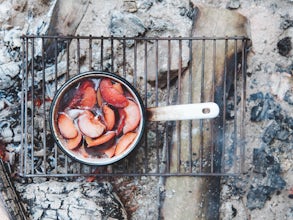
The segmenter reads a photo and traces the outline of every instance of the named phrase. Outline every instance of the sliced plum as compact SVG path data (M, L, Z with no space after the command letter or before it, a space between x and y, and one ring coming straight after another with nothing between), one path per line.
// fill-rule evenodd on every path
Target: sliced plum
M128 104L128 99L122 94L113 87L112 81L108 78L103 78L100 83L100 90L102 98L111 105L114 106L118 108L122 108L127 106Z
M119 139L115 150L115 154L116 156L119 155L125 151L130 145L134 140L136 138L137 134L138 133L132 132L128 132L130 133L125 134Z
M139 124L141 117L139 108L137 104L133 101L129 100L129 102L128 106L124 108L125 113L126 117L125 120L125 124L123 128L123 133L125 134L136 129Z
M57 122L59 130L61 134L64 138L69 138L67 139L74 138L78 135L78 131L75 125L73 120L65 113L60 113L58 116Z
M78 117L78 125L80 130L84 135L89 137L92 138L96 138L102 135L106 128L106 127L101 121L99 118L94 116L90 111L87 110Z

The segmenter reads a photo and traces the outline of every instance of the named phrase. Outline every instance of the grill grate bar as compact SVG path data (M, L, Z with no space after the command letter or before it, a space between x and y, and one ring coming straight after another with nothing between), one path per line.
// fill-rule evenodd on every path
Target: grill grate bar
M110 37L100 36L79 36L81 35L73 36L65 36L45 35L40 36L38 35L23 35L22 38L31 39L35 38L39 39L40 38L49 39L56 38L64 40L68 39L69 40L78 39L83 40L87 40L90 38L98 40L104 39L105 40L109 40L114 42L114 40L124 40L122 39L129 40L147 41L160 40L170 40L174 41L183 40L231 40L241 40L245 39L250 40L243 36L204 36L184 37L181 36L177 37L169 37L171 36L165 37L144 37L138 36L140 37L129 37L125 36L121 37L109 36Z
M22 90L21 123L22 129L20 173L24 177L39 176L63 177L96 175L107 176L213 176L235 175L244 172L245 150L245 131L244 127L245 119L246 91L246 64L247 48L249 39L241 36L227 37L133 37L75 36L46 36L24 35L22 39ZM147 123L142 141L136 149L125 159L113 165L96 167L79 164L63 153L54 142L51 135L48 120L49 115L50 101L60 86L70 78L80 72L96 70L109 71L119 73L137 88L144 102L146 108L163 105L180 104L185 104L181 98L183 94L183 87L187 87L188 92L186 102L191 103L198 96L199 102L216 101L215 95L216 91L217 58L220 54L224 56L223 85L222 103L220 117L223 123L218 129L214 120L190 120L185 126L181 121L151 122ZM231 72L231 60L228 60L228 47L234 46L232 72L234 78L232 82L233 92L232 98L228 96L228 76ZM206 86L207 81L206 75L209 68L212 79L211 96L207 95ZM196 124L199 135L199 153L194 152L194 146L196 142L194 138ZM196 79L200 81L199 94L194 94L193 89ZM186 73L189 81L188 85L183 85L182 80ZM210 140L206 140L205 134L210 127ZM186 147L182 145L182 138L187 138ZM187 158L183 159L185 149L189 152ZM200 72L200 76L193 77L194 71ZM241 60L237 50L241 44ZM187 135L181 136L184 130L187 125ZM197 45L200 50L195 52L192 48ZM216 136L217 130L221 129L221 136ZM176 142L175 156L172 149ZM200 66L193 65L200 60ZM222 43L224 50L219 48ZM220 162L216 159L220 155ZM178 139L173 139L174 134Z
M35 133L34 124L33 116L34 118L35 107L33 103L34 103L34 86L32 86L31 89L31 100L32 98L31 105L31 126L31 144L32 146L31 151L31 155L33 155L34 153L34 137ZM31 70L32 76L32 85L34 85L34 60L32 60ZM34 166L33 157L31 156L31 172L35 171L34 170ZM34 39L32 39L32 44L31 51L33 57L34 55Z
M45 68L43 68L42 73L43 77L42 84L42 101L44 104L46 100L45 93L45 84L46 80L45 73ZM46 142L46 138L47 132L45 131L44 130L42 138L43 144L43 152L44 150L43 160L46 161L46 151L47 147ZM46 110L47 109L43 108L43 122L45 129L47 124L47 121ZM42 50L42 66L46 67L46 65L44 57L45 57L44 50ZM42 43L42 48L44 48L44 39L42 39L41 45ZM46 167L47 166L43 167L45 173L46 171Z
M216 76L215 78L216 66L216 40L213 40L212 55L212 90L213 92L211 96L211 99L214 103L215 101L215 99L214 95L215 91L215 82ZM211 173L214 173L214 156L215 152L214 150L215 146L214 133L214 129L211 129L211 147L210 149L211 153L210 157L211 165ZM209 127L213 128L213 121L210 121L210 123Z
M224 58L224 73L223 90L226 91L227 91L227 61L228 45L228 41L226 38L225 42L224 53L225 60ZM222 148L222 154L225 155L226 153L226 149L224 145L224 144L226 141L225 132L226 134L226 114L223 114L222 129L222 140L223 140L221 148ZM227 112L227 97L225 92L223 95L223 112ZM224 164L225 160L226 159L222 156L221 164Z
M240 144L240 156L241 160L240 165L240 173L243 173L244 171L245 152L245 131L244 126L240 126L239 128L240 130L240 140L242 140ZM242 65L241 67L241 71L242 79L243 79L241 87L243 88L241 91L241 98L242 96L241 103L241 109L245 109L246 107L246 70L247 66L246 65ZM247 49L247 41L248 40L244 39L242 41L242 64L245 64L246 62L247 52L246 47ZM241 119L242 119L240 124L243 125L245 124L245 111L242 111Z

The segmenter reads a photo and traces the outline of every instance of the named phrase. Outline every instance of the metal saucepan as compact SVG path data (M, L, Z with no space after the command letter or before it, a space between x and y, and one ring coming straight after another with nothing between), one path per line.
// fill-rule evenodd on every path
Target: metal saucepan
M205 119L217 117L219 113L219 108L217 104L211 102L194 104L174 105L162 107L145 108L143 103L136 89L125 79L113 73L93 71L80 74L72 78L62 85L55 95L51 105L50 114L50 125L51 131L56 142L60 149L72 158L82 163L90 165L105 165L113 163L120 160L129 154L139 142L143 134L146 120L153 121L179 120L196 119Z

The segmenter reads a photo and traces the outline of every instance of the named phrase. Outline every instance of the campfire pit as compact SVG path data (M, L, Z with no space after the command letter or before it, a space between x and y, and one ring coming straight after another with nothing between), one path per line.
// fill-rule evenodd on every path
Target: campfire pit
M220 191L220 200L216 208L220 213L220 219L247 218L275 218L282 219L292 217L291 197L292 179L292 25L292 0L277 1L240 1L236 0L210 1L127 1L73 1L31 1L2 1L0 10L1 38L0 62L1 98L0 102L1 116L1 140L6 151L5 159L11 163L11 178L27 209L34 218L58 216L58 202L51 200L64 184L69 189L56 200L63 201L67 192L78 192L80 188L91 191L95 187L108 188L98 184L83 184L88 180L96 182L110 180L128 212L130 218L136 219L166 216L160 208L170 199L167 214L175 216L169 210L182 209L187 215L185 202L198 209L195 214L202 217L211 210L204 211L215 188ZM113 165L96 167L81 165L66 157L55 145L48 126L48 110L53 96L61 85L80 72L105 70L117 73L132 83L139 91L148 107L194 102L194 97L187 95L187 101L182 98L187 90L183 85L183 78L200 69L210 67L213 74L213 58L209 60L211 65L191 65L212 52L215 43L215 54L225 54L225 49L219 49L219 44L227 41L229 45L242 46L242 39L234 40L234 33L227 36L197 33L200 37L187 38L178 36L189 36L198 2L214 6L219 10L241 13L249 19L253 45L250 54L243 53L247 58L248 70L236 54L232 56L241 63L232 69L233 76L237 71L236 92L232 84L225 108L225 122L223 139L219 139L216 133L206 132L209 126L214 126L218 118L213 120L148 123L145 135L138 149L122 161ZM162 180L173 179L190 179L195 186L192 191L180 184L175 188L170 184L169 191ZM219 177L219 183L209 194L197 185L203 179L209 180L201 185L207 185ZM218 31L220 14L216 20L205 19L202 25ZM191 127L199 126L199 139L182 142L197 134ZM195 192L203 198L200 202L191 202ZM219 155L216 146L223 147L220 163L216 159ZM176 199L183 188L187 191L182 200ZM203 143L199 151L193 150L196 141ZM71 208L63 207L62 216L66 216ZM205 141L206 135L213 138L209 145ZM200 101L208 101L199 91ZM21 177L13 169L19 165ZM190 53L191 43L197 48ZM235 102L239 114L235 113ZM224 116L222 106L220 117ZM216 140L222 141L218 146Z

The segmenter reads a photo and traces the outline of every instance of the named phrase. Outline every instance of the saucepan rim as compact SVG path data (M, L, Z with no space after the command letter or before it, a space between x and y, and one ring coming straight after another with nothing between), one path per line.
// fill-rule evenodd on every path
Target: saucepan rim
M84 164L91 165L107 165L112 164L124 158L130 154L137 146L139 144L144 133L146 120L146 110L142 100L138 92L132 84L128 81L122 77L117 74L109 72L103 71L88 71L79 74L71 78L62 85L57 91L52 101L50 108L49 115L49 119L50 129L54 140L58 147L67 155L74 160ZM84 157L78 153L72 151L66 148L62 143L58 133L57 119L59 103L62 99L64 95L68 92L71 87L80 81L89 78L102 78L104 77L109 78L122 84L132 96L135 100L139 107L140 112L141 116L140 122L137 129L137 135L135 139L127 149L119 155L115 156L111 158L88 158Z

